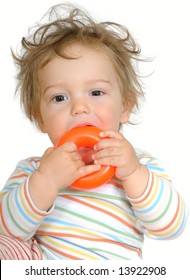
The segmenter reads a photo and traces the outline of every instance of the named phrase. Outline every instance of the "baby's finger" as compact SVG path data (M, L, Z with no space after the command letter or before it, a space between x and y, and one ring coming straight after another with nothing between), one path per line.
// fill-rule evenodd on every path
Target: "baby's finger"
M62 149L66 152L76 152L77 151L77 147L75 143L71 142L67 142L57 148L58 149Z
M107 138L105 139L104 139L99 142L94 146L94 150L97 151L111 147L119 147L121 144L121 140L113 138Z
M105 147L99 150L92 156L93 160L97 160L105 157L116 156L122 156L122 155L121 151L120 146L108 146L110 147Z
M77 175L78 179L84 176L88 175L92 173L100 170L101 169L101 165L97 164L92 164L94 165L89 165L80 167L77 172Z
M73 152L72 154L72 158L74 161L78 161L78 160L82 161L82 155L81 157L80 153L77 152Z
M115 156L109 156L107 157L100 158L96 160L94 160L95 165L96 164L97 164L109 166L118 166L120 163L119 158L121 157Z
M109 137L107 138L112 138L121 139L119 140L123 139L123 137L118 131L110 130L104 130L106 131L101 131L99 135L101 138L106 138Z

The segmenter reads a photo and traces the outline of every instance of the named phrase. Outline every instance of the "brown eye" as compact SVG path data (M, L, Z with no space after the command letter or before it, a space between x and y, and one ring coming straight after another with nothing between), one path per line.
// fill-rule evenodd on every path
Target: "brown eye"
M98 90L95 90L91 92L91 95L94 96L102 96L104 93L102 91Z
M64 101L68 99L68 97L63 95L58 95L54 97L54 99L56 102L60 102Z

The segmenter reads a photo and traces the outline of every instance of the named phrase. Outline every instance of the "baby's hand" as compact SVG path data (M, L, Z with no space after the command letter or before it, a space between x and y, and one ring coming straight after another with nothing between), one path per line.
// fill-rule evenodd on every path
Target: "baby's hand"
M81 156L76 145L71 142L69 142L62 145L55 149L49 148L44 154L41 159L40 165L39 166L38 171L43 177L46 181L58 190L66 187L72 184L76 180L95 171L99 170L102 166L96 164L90 165L85 166Z
M124 181L138 168L140 164L138 159L135 153L134 149L130 143L118 132L110 130L108 130L100 133L100 137L104 138L98 143L94 146L94 148L96 152L93 156L94 162L95 164L116 166L115 176L122 181ZM105 137L110 137L105 139L104 140Z

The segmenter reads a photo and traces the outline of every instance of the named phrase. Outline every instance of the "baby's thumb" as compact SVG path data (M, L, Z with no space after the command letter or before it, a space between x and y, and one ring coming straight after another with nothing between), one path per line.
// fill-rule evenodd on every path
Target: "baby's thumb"
M46 156L51 153L54 148L52 147L49 148L44 152L43 157Z

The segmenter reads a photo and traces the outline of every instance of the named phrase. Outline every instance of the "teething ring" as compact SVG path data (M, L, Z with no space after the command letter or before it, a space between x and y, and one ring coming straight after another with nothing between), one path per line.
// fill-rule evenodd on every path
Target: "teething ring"
M79 127L72 129L62 136L55 147L56 148L63 144L67 142L74 142L77 146L78 148L83 147L92 147L96 144L101 140L99 133L102 131L96 127L86 126L84 127ZM115 169L113 166L101 166L101 169L88 175L84 176L72 183L72 187L82 190L95 188L107 182L114 175Z

